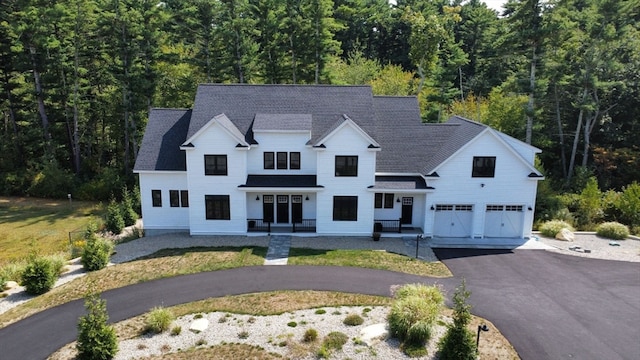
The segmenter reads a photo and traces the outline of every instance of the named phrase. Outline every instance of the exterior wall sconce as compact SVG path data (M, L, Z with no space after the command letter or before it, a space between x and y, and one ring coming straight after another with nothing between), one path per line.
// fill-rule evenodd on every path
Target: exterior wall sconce
M307 195L305 199L307 201L309 201L309 196Z
M480 186L483 187L486 185L483 183L481 183Z
M260 199L259 195L256 196L256 201L259 201Z
M476 344L476 350L477 354L479 352L478 347L480 337L480 333L489 331L489 329L486 324L481 324L483 325L478 325L477 335Z
M396 201L398 203L402 202L401 201L399 197L398 197Z
M431 205L430 210L433 210L431 211L435 210L435 207L433 205Z
M532 211L532 207L530 205L527 209L530 211Z

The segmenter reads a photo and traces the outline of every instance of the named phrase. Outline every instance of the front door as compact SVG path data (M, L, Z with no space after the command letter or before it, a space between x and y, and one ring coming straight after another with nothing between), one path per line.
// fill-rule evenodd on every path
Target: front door
M289 196L287 195L277 195L277 223L289 223Z
M292 222L295 223L302 223L303 216L302 213L302 196L300 195L293 195L291 196L292 208Z
M402 201L401 223L402 224L410 224L412 223L413 211L413 197L404 197L403 196Z
M266 223L273 223L274 219L274 196L272 195L263 195L263 221Z

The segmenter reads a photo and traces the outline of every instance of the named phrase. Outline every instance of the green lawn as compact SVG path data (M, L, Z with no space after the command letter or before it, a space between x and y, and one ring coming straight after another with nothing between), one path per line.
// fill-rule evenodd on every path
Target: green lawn
M56 200L10 197L0 197L0 266L24 258L33 252L43 255L49 255L69 250L69 231L84 229L92 220L101 222L101 218L104 212L104 205L94 202L74 201L70 204L67 200Z

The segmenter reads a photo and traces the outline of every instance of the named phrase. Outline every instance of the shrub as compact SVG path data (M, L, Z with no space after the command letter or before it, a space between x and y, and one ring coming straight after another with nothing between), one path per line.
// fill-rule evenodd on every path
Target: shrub
M32 196L44 198L67 198L70 189L73 188L73 174L66 170L59 167L55 160L48 163L32 177L31 184L27 190L27 193Z
M351 326L355 326L363 324L364 320L360 315L356 314L350 314L344 319L343 323L346 325Z
M554 238L561 230L565 228L571 231L574 231L574 228L568 223L564 221L558 220L552 220L544 223L540 226L539 230L543 236Z
M640 226L640 183L634 181L634 182L624 188L618 200L617 207L621 214L620 220L632 227Z
M105 301L101 299L95 294L90 294L85 300L85 304L88 314L80 318L78 325L78 338L76 346L79 359L110 359L114 357L118 350L118 342L115 330L113 326L107 325L108 317Z
M596 235L611 239L621 240L626 239L629 235L629 231L628 227L622 224L615 222L606 222L599 225L596 230Z
M303 336L303 342L307 343L316 341L318 334L317 330L311 328L306 330Z
M477 355L474 334L466 328L471 320L470 306L467 302L470 292L466 290L466 285L464 279L461 284L456 290L453 297L454 308L453 325L449 326L446 333L440 340L438 344L439 360L475 360Z
M90 239L88 239L81 255L81 262L87 271L96 271L104 268L108 263L114 247L113 243L109 240L92 235Z
M176 326L172 328L171 333L172 336L177 336L181 334L182 328L180 326Z
M54 285L60 272L60 268L56 268L57 265L50 258L32 256L21 274L21 283L25 288L26 292L33 295L40 295L50 290Z
M343 346L347 343L348 339L349 339L347 335L341 332L334 332L329 333L323 340L323 347L329 350L341 350Z
M145 319L145 327L146 331L156 333L156 334L161 333L169 329L170 326L174 319L174 315L170 310L160 307L153 307Z
M125 226L125 222L122 214L120 206L114 201L116 200L111 200L111 201L107 208L106 229L116 235L121 233Z
M130 226L135 225L138 218L138 215L134 209L133 199L129 191L126 186L122 190L122 201L120 204L120 211L124 222L124 226Z
M292 327L296 327L298 325L297 322L293 321L290 322L289 323L288 321L287 326Z
M324 309L317 309L316 311L315 309L315 314L319 315L324 314L326 314L326 310Z

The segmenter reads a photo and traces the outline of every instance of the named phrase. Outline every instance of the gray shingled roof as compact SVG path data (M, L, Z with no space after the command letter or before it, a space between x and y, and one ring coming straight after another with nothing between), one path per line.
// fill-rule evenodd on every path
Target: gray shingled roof
M179 150L181 145L186 139L186 136L192 111L184 109L151 109L147 125L133 171L186 171L186 157L184 151Z
M246 182L247 183L239 186L241 187L322 187L317 184L317 175L248 175Z
M273 130L294 131L298 131L302 130L307 131L312 131L312 114L272 114L256 113L253 124L253 131L266 131Z
M434 189L431 187L427 186L425 179L420 176L375 176L375 184L372 189L387 190L417 190Z
M369 86L284 85L228 85L206 84L199 85L193 110L163 109L153 109L150 113L148 124L135 167L136 171L186 170L185 155L180 146L217 115L224 114L250 143L255 143L251 126L256 130L311 130L312 137L309 143L313 144L343 122L346 115L380 144L381 150L377 156L377 173L407 173L428 175L440 164L480 133L487 126L459 117L452 117L446 124L422 124L416 97L373 96Z
M374 114L371 88L367 86L283 85L251 85L239 84L233 85L203 84L198 87L191 122L187 136L190 137L212 118L217 115L223 113L232 120L242 133L249 134L248 130L256 114L311 114L313 118L311 144L319 137L344 114L348 114L361 128L375 138Z

